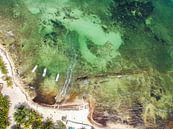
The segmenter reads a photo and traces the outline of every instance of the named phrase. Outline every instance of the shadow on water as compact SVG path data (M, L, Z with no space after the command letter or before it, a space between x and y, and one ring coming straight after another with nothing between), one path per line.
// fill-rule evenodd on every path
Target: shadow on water
M46 79L43 77L42 76L42 72L44 71L41 71L45 68L42 67L40 68L39 69L39 70L36 74L36 78L31 85L34 87L35 87L36 97L32 100L37 103L38 103L42 104L40 103L50 104L50 105L55 103L55 95L50 92L49 94L45 94L44 91L43 92L40 88L41 83ZM49 75L50 77L50 72Z

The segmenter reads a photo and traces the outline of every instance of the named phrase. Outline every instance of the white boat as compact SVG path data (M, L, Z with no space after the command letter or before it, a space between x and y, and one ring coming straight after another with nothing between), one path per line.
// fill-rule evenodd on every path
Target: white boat
M36 66L32 69L32 73L35 72L38 66L39 65L34 65Z
M59 72L56 77L55 81L58 82L59 78L60 74L59 76Z
M42 76L45 77L46 76L47 68L44 68Z

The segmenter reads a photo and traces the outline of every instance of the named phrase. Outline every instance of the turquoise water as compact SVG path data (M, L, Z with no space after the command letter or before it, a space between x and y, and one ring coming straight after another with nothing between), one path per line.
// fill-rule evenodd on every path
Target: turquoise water
M156 129L165 128L170 125L168 123L173 121L172 117L173 101L172 75L173 67L173 0L159 0L155 1L149 0L24 0L0 0L1 11L0 16L6 17L18 25L15 30L19 37L19 42L14 43L18 47L15 49L21 52L19 56L22 58L19 70L24 75L28 83L37 87L39 94L46 98L53 98L61 92L66 81L70 77L66 74L75 61L75 65L71 73L73 74L67 87L67 94L75 92L80 95L89 94L96 99L96 111L101 112L115 113L117 115L122 113L121 109L132 108L134 111L134 104L143 107L138 113L129 113L131 117L137 121L133 126L143 126L147 128L152 128ZM35 73L31 73L32 68L38 64L38 68ZM47 73L45 78L41 76L45 68L47 68ZM59 82L54 81L57 74L61 74ZM138 96L132 95L139 91L143 91ZM84 86L82 81L87 82L87 87ZM46 99L46 103L50 103L50 99ZM120 94L130 94L131 97L124 95ZM103 102L106 103L101 106L98 105ZM139 115L140 119L133 116ZM10 48L11 44L6 45ZM105 119L103 123L107 124ZM128 125L131 123L127 121ZM123 106L123 104L128 107Z

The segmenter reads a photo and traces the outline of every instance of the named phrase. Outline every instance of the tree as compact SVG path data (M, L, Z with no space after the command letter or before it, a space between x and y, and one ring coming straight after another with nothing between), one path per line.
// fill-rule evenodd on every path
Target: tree
M13 126L12 125L12 129L22 129L20 125L18 124L17 124Z
M33 125L34 126L33 124L35 124L36 127L36 124L34 123L41 123L42 119L42 118L38 113L31 109L23 105L20 105L17 109L15 113L14 114L14 118L17 123L18 124L19 124L23 127L29 127Z
M44 121L43 120L41 116L35 111L24 105L20 105L17 109L15 113L14 114L14 118L17 124L13 126L13 128L11 129L24 129L22 128L27 129L25 128L30 129L66 129L66 126L60 121L57 122L57 124L54 124L52 120L49 118ZM4 127L3 129L5 129Z
M54 125L51 119L49 117L43 124L43 128L41 129L54 129Z
M36 121L38 122L34 122L32 125L32 129L43 129L43 125L42 121Z
M9 124L8 118L9 104L9 98L7 96L3 96L0 92L0 125L1 129L6 129L6 128Z
M58 125L54 128L59 129L66 129L66 127L64 123L60 121L58 121L57 124Z

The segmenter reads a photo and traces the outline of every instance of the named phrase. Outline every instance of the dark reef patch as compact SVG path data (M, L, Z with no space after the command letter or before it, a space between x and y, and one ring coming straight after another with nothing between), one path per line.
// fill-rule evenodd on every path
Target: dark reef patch
M154 7L151 1L144 2L136 1L130 1L132 2L124 0L123 1L119 1L115 4L112 5L111 8L112 19L117 20L117 21L122 23L123 24L133 25L145 22L146 19L152 14Z

